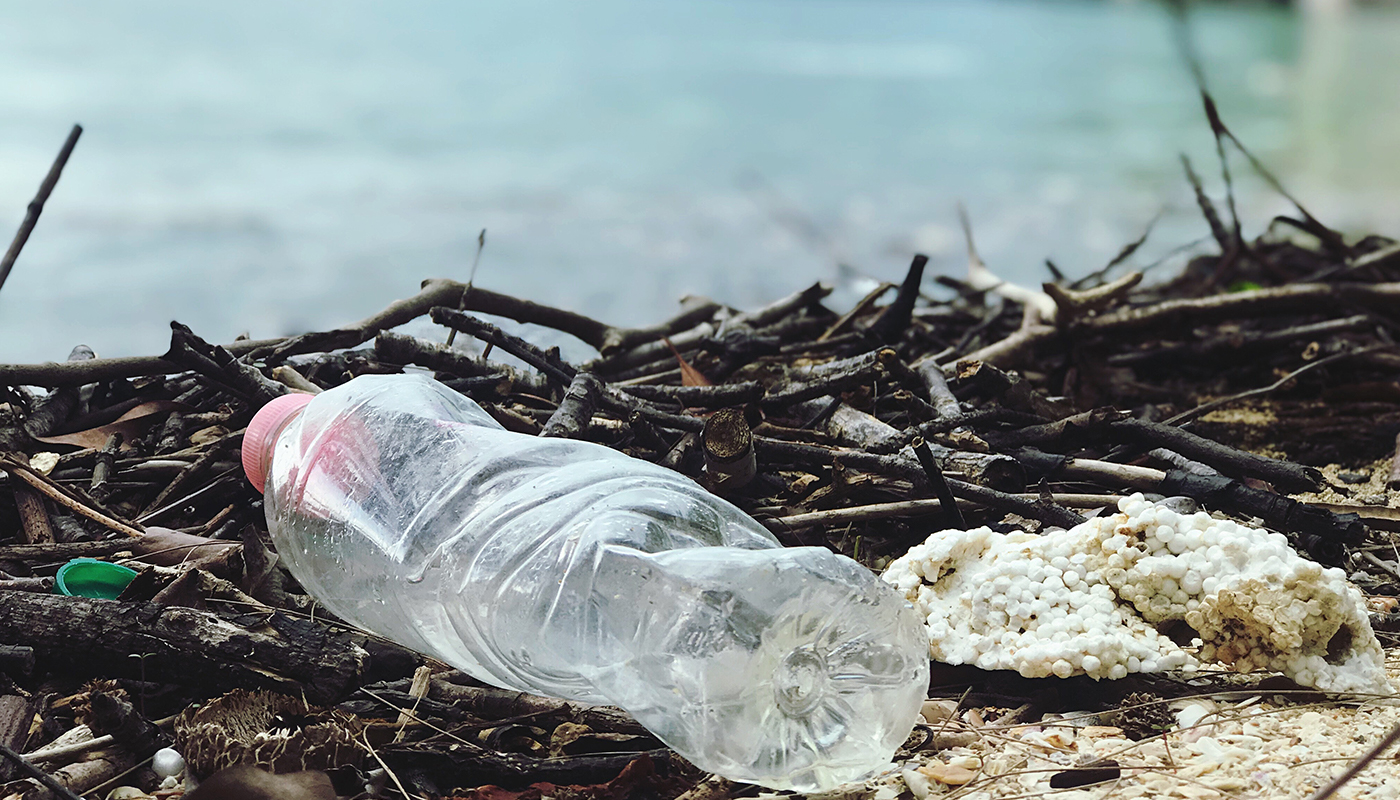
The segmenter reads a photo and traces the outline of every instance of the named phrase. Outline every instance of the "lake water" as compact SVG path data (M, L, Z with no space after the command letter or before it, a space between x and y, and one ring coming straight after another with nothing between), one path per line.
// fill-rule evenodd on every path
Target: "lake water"
M84 123L85 135L0 298L0 362L62 359L80 341L108 356L163 353L172 318L219 342L245 332L259 338L333 326L369 315L431 275L466 279L480 228L489 229L478 284L628 325L661 320L687 292L749 308L821 279L839 283L836 305L851 302L863 276L897 281L916 249L931 254L934 269L956 275L966 267L954 206L967 204L984 259L1007 279L1039 283L1048 257L1073 276L1099 267L1160 212L1163 217L1137 261L1146 264L1203 235L1177 156L1188 152L1217 195L1221 188L1211 140L1164 10L1152 3L870 0L513 0L509 2L241 2L236 4L54 0L0 5L0 247L7 243L72 122ZM1400 232L1400 9L1361 9L1341 18L1306 18L1271 5L1202 8L1194 18L1196 37L1226 121L1319 217L1352 232ZM1287 205L1243 174L1239 204L1251 236Z

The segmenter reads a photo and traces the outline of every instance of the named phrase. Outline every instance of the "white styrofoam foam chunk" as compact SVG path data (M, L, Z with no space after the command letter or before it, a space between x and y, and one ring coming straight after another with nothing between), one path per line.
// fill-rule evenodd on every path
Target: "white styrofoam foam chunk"
M928 620L931 658L943 662L1015 670L1033 677L1085 674L1097 679L1218 664L1242 671L1262 668L1283 673L1301 684L1328 691L1394 694L1384 670L1384 653L1371 628L1362 596L1339 569L1327 569L1296 554L1284 536L1198 512L1183 515L1135 494L1120 501L1118 514L1091 519L1069 530L1053 530L1039 536L1023 533L999 534L984 527L968 531L946 530L934 534L888 566L883 579L900 590ZM1177 644L1157 629L1176 620L1189 625L1198 646Z

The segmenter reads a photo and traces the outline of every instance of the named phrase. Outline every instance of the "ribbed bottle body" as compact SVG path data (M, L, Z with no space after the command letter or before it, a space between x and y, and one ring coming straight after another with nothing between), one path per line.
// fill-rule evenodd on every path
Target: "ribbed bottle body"
M480 406L425 376L364 376L320 395L286 425L273 443L266 495L267 515L280 554L306 590L339 616L502 687L585 702L618 704L696 765L739 779L785 788L820 788L856 778L885 761L908 733L927 686L927 647L917 615L869 571L822 548L783 548L760 524L682 475L593 443L525 436L504 430Z

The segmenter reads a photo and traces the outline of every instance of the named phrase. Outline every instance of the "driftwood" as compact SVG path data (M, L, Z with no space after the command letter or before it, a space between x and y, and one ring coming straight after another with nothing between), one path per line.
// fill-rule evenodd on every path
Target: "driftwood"
M558 406L539 434L546 437L577 438L594 415L600 395L603 391L602 383L590 373L580 371L573 378Z
M336 700L357 688L369 675L370 663L362 638L274 613L255 629L241 627L213 614L192 609L0 590L0 640L33 648L40 659L56 668L168 681L216 689L245 686L274 688L305 695L315 703Z

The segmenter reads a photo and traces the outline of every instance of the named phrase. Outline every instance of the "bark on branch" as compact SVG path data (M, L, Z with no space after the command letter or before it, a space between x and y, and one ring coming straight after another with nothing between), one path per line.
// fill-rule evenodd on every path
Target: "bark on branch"
M41 660L87 675L129 677L216 689L257 686L304 694L313 702L334 702L360 686L368 673L371 660L360 636L336 631L315 623L274 614L257 630L245 629L211 613L180 607L38 594L0 589L0 641L32 647Z

